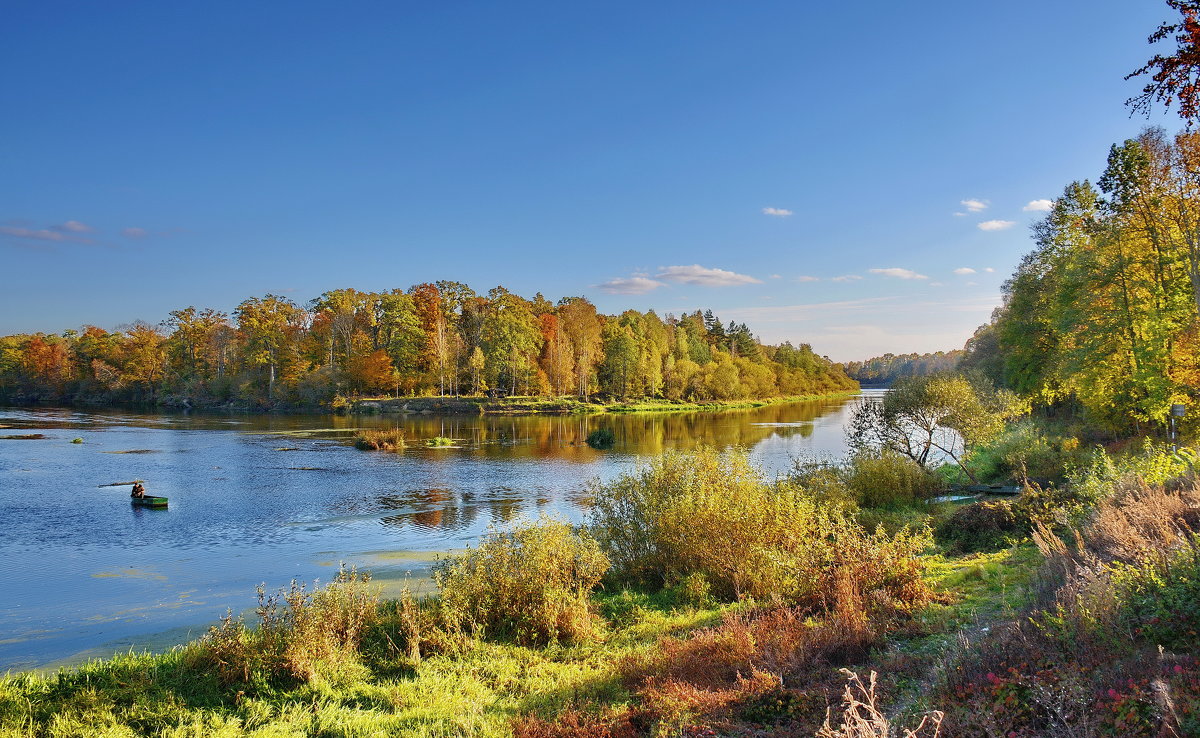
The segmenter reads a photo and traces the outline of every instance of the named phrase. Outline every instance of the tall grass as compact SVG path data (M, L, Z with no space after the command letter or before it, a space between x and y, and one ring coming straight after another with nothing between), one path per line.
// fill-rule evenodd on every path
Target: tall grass
M598 634L597 619L590 600L590 593L608 569L608 560L593 537L585 530L578 530L564 522L543 521L535 524L523 524L508 532L490 531L475 549L438 565L435 574L447 623L485 637L507 637L523 644L544 645L551 642L588 640Z
M228 616L185 652L189 665L198 670L214 673L224 685L242 684L264 689L273 684L310 681L319 676L326 680L345 681L363 676L358 649L364 631L374 622L378 609L378 592L369 582L369 575L342 567L334 581L324 587L311 590L304 584L294 581L284 591L269 594L259 587L258 628L248 628L242 619Z
M1186 464L1165 459L1161 449L1125 459L1097 459L1078 477L1091 488L1086 493L1099 499L1084 526L1066 533L1037 522L1033 537L1046 559L1030 610L1012 624L997 630L965 653L947 676L938 696L947 707L947 725L954 735L1200 736L1200 667L1194 655L1200 651L1200 541L1194 531L1200 522L1200 495ZM1186 472L1184 477L1169 478L1171 470Z
M362 450L373 450L396 451L404 449L406 445L405 433L404 429L395 428L391 429L362 429L355 435L354 442L355 447Z
M864 591L881 592L880 600L908 608L926 602L930 593L921 581L918 556L931 542L929 531L903 531L892 537L881 530L869 533L842 512L821 503L796 483L767 483L742 450L721 452L706 447L690 455L669 452L608 483L593 486L592 530L612 562L615 575L622 580L662 586L699 574L710 582L712 593L722 599L774 599L815 609L826 608L834 601L838 571L847 570Z

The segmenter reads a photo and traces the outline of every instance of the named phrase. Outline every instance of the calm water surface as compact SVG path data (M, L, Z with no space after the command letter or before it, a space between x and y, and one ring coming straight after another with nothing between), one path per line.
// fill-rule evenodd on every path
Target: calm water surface
M420 586L437 554L473 544L486 529L544 513L579 521L585 513L588 481L610 479L633 466L639 457L703 444L747 447L767 475L787 470L792 458L844 454L843 426L855 399L835 399L725 412L558 417L466 418L143 414L0 408L0 436L42 432L43 440L0 440L0 670L47 667L134 648L161 648L196 636L229 608L237 612L253 607L255 586L281 587L293 578L329 580L340 561L367 568L393 592L408 579ZM400 454L358 451L346 443L357 427L403 427L410 439L454 437L457 447L433 449L415 445ZM102 486L142 478L149 494L170 496L168 510L133 508L128 501L129 487ZM583 444L588 433L599 427L612 427L618 439L614 450L598 452Z

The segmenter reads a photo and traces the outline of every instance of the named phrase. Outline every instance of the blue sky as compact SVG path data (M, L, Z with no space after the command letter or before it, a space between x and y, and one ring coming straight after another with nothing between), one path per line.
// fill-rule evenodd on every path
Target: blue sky
M1098 177L1110 144L1134 136L1147 121L1129 116L1122 102L1140 87L1121 78L1151 55L1145 38L1170 12L1162 1L1127 0L815 4L794 2L452 2L10 2L0 66L5 101L0 122L0 334L158 321L187 304L229 310L244 298L274 292L303 303L330 288L381 290L441 279L464 281L482 293L498 284L526 296L587 295L605 312L653 309L663 314L711 307L722 319L744 321L766 341L808 342L836 360L959 347L999 302L1000 285L1030 246L1028 227L1070 180ZM1149 121L1175 131L1177 119L1164 115Z

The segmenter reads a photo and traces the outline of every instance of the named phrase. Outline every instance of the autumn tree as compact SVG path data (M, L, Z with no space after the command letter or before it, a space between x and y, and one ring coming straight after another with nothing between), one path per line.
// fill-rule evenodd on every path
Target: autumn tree
M486 359L489 384L494 387L507 386L510 393L516 394L518 384L528 389L530 379L536 368L536 358L541 348L542 336L535 318L525 300L501 287L497 287L489 292L489 309L483 325L483 348Z
M1179 116L1190 123L1195 121L1200 113L1200 15L1200 3L1193 0L1166 0L1168 6L1180 14L1176 22L1164 22L1148 37L1148 43L1153 44L1169 39L1175 43L1175 49L1170 54L1156 54L1144 65L1124 78L1129 79L1150 74L1150 81L1146 83L1140 94L1126 101L1133 111L1149 114L1155 104L1160 103L1168 110L1173 103L1177 104Z
M601 322L594 305L581 296L561 299L558 308L558 314L561 324L561 329L570 344L574 366L574 390L580 398L586 398L590 393L595 366L602 357L602 343Z
M847 436L848 443L854 451L883 450L898 453L925 467L937 466L947 459L959 465L973 481L978 481L964 462L966 455L973 449L987 442L1003 429L1005 419L1014 413L1018 405L1013 397L962 375L939 374L921 377L909 377L898 380L881 401L862 399L853 412Z
M269 294L261 298L250 298L239 304L235 312L239 331L243 345L243 360L249 367L265 367L268 373L267 386L267 399L275 400L275 388L277 377L282 373L286 382L293 382L298 378L299 360L297 349L298 339L305 327L307 314L289 299L275 295Z
M210 380L216 377L223 368L224 360L221 334L228 330L228 314L211 309L197 310L193 305L180 310L171 311L170 316L162 325L170 331L166 343L168 370L182 381L193 379Z

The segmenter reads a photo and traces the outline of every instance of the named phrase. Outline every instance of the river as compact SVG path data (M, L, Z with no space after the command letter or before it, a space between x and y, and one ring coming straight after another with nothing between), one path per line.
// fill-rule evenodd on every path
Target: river
M483 417L178 414L0 408L0 436L42 434L42 439L0 441L0 672L67 665L129 649L162 648L196 637L229 609L240 613L253 607L258 583L274 589L296 580L329 580L341 561L370 571L390 594L406 583L428 591L429 568L438 555L473 544L487 528L545 514L578 522L585 516L588 483L613 478L645 456L703 445L746 447L767 476L786 472L794 458L826 458L844 455L844 425L856 399L833 398L745 410L590 416ZM347 444L356 428L402 426L413 443L402 453L362 452ZM131 507L128 488L100 485L143 478L148 494L169 496L168 510ZM597 451L583 443L588 433L600 427L612 428L617 440L613 450ZM427 448L421 441L437 436L457 439L453 448Z

